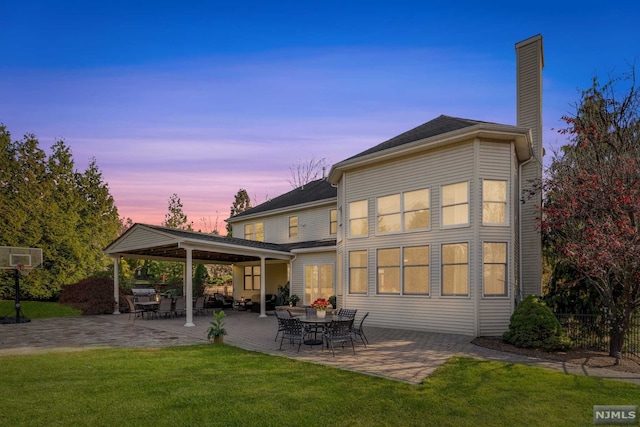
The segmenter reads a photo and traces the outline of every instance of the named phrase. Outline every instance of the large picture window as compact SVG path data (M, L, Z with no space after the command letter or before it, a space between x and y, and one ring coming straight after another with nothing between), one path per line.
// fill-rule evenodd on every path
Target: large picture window
M324 265L309 265L305 266L305 304L310 304L318 298L323 298L327 299L331 296L335 294L334 289L334 274L333 265L329 264Z
M484 296L494 297L507 296L508 289L507 286L507 243L501 242L485 242L483 245L483 288Z
M405 247L403 250L403 294L408 295L429 295L429 246L417 246L415 247Z
M455 244L442 244L442 296L469 296L469 262L468 243L457 243Z
M382 294L400 294L400 248L393 248L391 249L378 249L377 254L377 293Z
M261 266L244 266L244 290L260 290L260 284Z
M356 294L367 294L367 250L362 251L353 251L349 253L349 293Z
M419 190L383 196L377 198L377 233L390 233L411 230L429 228L430 224L429 197L429 189Z
M483 199L482 212L483 224L490 224L498 225L507 224L507 181L495 180L483 180L483 191L482 195Z
M469 199L468 182L461 182L454 184L446 185L442 186L442 226L447 227L469 225Z
M349 234L351 237L364 236L368 236L368 201L365 200L358 201L349 203Z

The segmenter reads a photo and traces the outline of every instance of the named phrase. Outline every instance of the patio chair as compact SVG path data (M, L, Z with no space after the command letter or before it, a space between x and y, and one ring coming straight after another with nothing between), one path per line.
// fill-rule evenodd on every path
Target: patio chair
M164 318L170 317L173 315L172 302L171 298L165 298L161 299L157 310L155 313L158 317L160 316L164 316Z
M205 309L204 305L206 297L202 296L197 298L194 307L194 315L202 314L203 316L205 313Z
M280 349L282 349L282 344L285 339L289 339L290 343L293 345L297 339L298 342L298 353L306 335L302 322L297 318L282 318L283 329L281 337Z
M358 326L353 326L352 328L352 332L354 336L359 336L362 341L362 342L366 348L367 347L368 341L368 340L364 333L363 328L363 324L365 320L369 314L369 312L367 312L360 321Z
M175 301L174 308L174 312L176 317L181 316L186 314L186 299L183 297L177 297Z
M354 319L356 315L357 309L350 309L341 308L338 312L338 316L345 317L349 318Z
M278 336L280 332L284 331L284 325L282 321L280 320L285 319L291 318L293 317L290 312L291 311L285 310L276 310L275 313L276 317L278 321L278 328L276 336L274 340L275 341L277 341Z
M343 348L345 343L349 342L351 343L354 355L355 355L355 349L352 332L353 319L348 320L332 320L327 327L323 335L323 336L327 343L327 346L331 348L333 356L335 357L335 344L341 344Z
M134 314L134 320L135 322L135 318L139 316L144 317L145 310L136 307L133 298L133 296L126 296L126 299L129 306L129 318L130 320L132 314Z

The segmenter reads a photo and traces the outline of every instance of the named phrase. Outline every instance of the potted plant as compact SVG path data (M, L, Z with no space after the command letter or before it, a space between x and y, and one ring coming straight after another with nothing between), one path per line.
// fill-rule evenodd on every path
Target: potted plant
M312 308L315 309L319 318L324 318L326 315L326 311L331 305L331 303L327 300L323 298L317 298L311 305Z
M297 303L300 299L296 294L294 294L289 297L289 302L290 306L294 306L295 307Z
M207 331L207 337L210 341L213 337L213 343L223 343L223 336L228 333L224 327L224 323L221 319L226 315L222 309L221 311L213 313L214 319L216 319L212 322L210 322L210 326Z

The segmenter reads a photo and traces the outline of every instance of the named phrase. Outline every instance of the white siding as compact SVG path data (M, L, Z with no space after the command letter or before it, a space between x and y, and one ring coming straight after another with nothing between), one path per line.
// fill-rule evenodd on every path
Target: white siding
M146 228L138 228L132 230L125 240L124 238L110 249L111 252L125 251L149 247L156 247L170 244L175 242L175 236L170 236L160 232Z
M238 222L233 224L233 236L237 238L244 238L244 226L247 224L254 224L260 222L264 223L264 241L271 243L290 243L328 239L335 236L329 235L330 227L330 210L336 208L335 204L331 204L318 207L299 210L293 210L274 215L266 216ZM298 236L293 238L289 238L289 218L292 216L298 216Z

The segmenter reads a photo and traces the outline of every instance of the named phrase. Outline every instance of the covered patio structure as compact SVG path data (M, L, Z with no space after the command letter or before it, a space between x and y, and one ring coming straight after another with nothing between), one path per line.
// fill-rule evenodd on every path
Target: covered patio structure
M284 246L256 241L228 237L144 224L136 223L107 247L103 252L113 259L114 267L114 297L115 303L114 314L119 314L119 259L125 258L179 262L184 263L184 274L185 296L189 302L193 299L193 263L210 264L231 264L260 261L261 270L265 272L265 263L269 260L279 260L291 263L295 256ZM260 317L266 317L265 308L265 297L266 293L265 274L260 275ZM193 327L193 304L186 304L186 327Z

